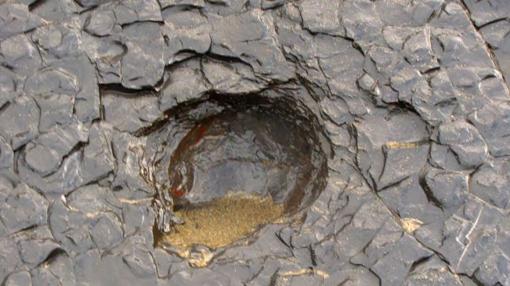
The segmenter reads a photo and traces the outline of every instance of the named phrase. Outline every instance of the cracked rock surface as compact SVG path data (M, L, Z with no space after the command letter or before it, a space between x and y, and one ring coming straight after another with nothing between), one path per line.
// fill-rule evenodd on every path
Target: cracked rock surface
M0 285L385 285L510 285L510 3L506 0L155 0L25 0L0 2ZM195 248L188 259L154 245L153 227L158 217L153 205L156 188L144 178L148 128L167 118L168 112L183 104L204 100L212 93L231 95L259 93L269 96L284 93L312 110L331 146L325 189L305 212L301 224L266 224L248 242L224 248L200 268L196 262L208 255L205 249Z

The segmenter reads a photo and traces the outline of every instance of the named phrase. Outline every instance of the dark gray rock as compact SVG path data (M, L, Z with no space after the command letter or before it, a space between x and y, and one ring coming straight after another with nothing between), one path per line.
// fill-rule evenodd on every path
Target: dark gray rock
M430 124L435 126L451 117L458 105L455 90L449 78L447 73L443 71L440 71L430 78L430 85L422 85L423 88L418 90L412 97L412 103L416 110L423 118L426 121Z
M83 42L87 43L84 49L89 59L95 63L98 77L98 82L102 84L117 84L121 82L122 73L121 72L121 62L123 55L125 55L128 48L114 37L95 37L84 34L82 37Z
M50 228L55 239L61 243L65 250L77 252L81 253L93 248L106 249L112 248L121 242L124 236L122 227L121 204L109 190L94 185L90 185L79 189L73 192L64 200L56 200L49 210L49 220Z
M211 38L210 34L212 28L207 19L199 10L179 9L168 9L163 11L164 24L161 28L165 43L165 64L172 64L185 58L193 56L192 52L200 54L206 53L211 48ZM193 4L199 5L200 0Z
M80 122L76 122L63 128L58 126L55 127L48 132L41 135L31 143L29 143L25 149L25 160L29 167L43 176L47 175L58 169L65 155L67 155L78 143L87 141L88 137L88 130Z
M179 6L187 6L200 7L204 7L205 5L205 1L203 0L159 0L160 5L162 9L164 9L168 7Z
M446 123L439 127L439 141L441 144L449 146L456 155L459 161L459 163L467 167L475 167L484 162L487 156L487 145L476 128L464 121L454 121L456 122Z
M299 6L303 20L303 27L313 33L323 33L337 35L343 35L344 31L340 21L339 11L342 7L341 6L342 1L336 1L332 3L324 0L307 0L302 2Z
M84 48L82 42L81 24L77 18L71 18L55 24L42 26L36 29L31 36L33 42L37 44L41 56L46 62L57 61L67 57L79 57L83 52Z
M33 29L43 23L42 19L30 13L27 5L23 4L7 3L0 5L0 40L5 39L13 35L25 32Z
M506 209L510 207L510 178L508 177L508 173L510 166L510 162L504 159L502 159L491 163L482 165L472 176L471 181L471 192L488 203L500 208Z
M431 37L431 33L429 29L426 28L416 34L411 36L404 42L403 47L403 52L408 62L412 65L419 68L421 72L429 70L433 68L439 67L439 65L432 49Z
M448 265L441 260L436 256L432 256L425 261L417 265L410 274L406 281L403 285L409 286L412 285L425 285L458 286L465 285L460 280L458 276L453 273L448 269Z
M110 2L109 0L80 0L76 1L78 4L85 8L92 8L99 5Z
M478 270L475 275L478 281L484 284L489 285L495 285L499 284L504 285L510 283L510 279L509 275L510 271L510 261L506 255L502 254L496 254L491 256L482 264Z
M489 148L489 152L494 156L504 156L510 154L509 144L508 143L508 127L510 123L510 106L504 103L494 105L487 105L476 111L468 118L473 123L483 136Z
M162 115L159 109L157 95L149 96L135 96L127 94L118 94L106 91L102 93L102 104L104 112L104 120L110 124L116 129L122 132L128 132L132 133L140 129L149 125Z
M504 0L493 0L486 2L482 2L471 0L466 0L464 3L468 8L471 13L470 15L473 20L477 26L481 26L490 22L501 19L507 18L510 12L510 8Z
M34 97L40 110L39 130L42 132L48 131L54 126L58 124L61 125L66 125L72 122L72 118L74 103L74 97L64 94L42 94Z
M366 117L364 121L355 124L357 131L357 141L358 149L357 160L362 172L369 181L374 183L378 189L397 182L411 175L419 172L426 162L427 150L426 144L423 144L428 136L425 124L419 117L409 113L395 113L397 114L388 116L382 122L379 116ZM405 164L402 166L400 160L404 159Z
M115 155L116 163L116 169L115 176L112 182L112 186L115 188L120 188L123 190L128 190L125 192L117 191L118 197L128 199L137 199L146 198L153 195L155 191L144 178L139 175L148 170L145 170L141 167L141 162L143 162L144 149L145 141L137 139L133 136L126 133L121 133L114 136L112 144L113 144L112 150Z
M17 98L0 112L0 133L11 145L14 151L24 145L32 139L35 138L39 131L38 128L38 123L40 112L33 98L26 96L22 96Z
M20 75L26 76L31 74L41 67L42 61L40 54L36 47L25 34L18 34L20 35L13 36L4 40L0 43L1 59L5 66L9 67L14 72Z
M0 200L4 206L0 210L0 218L10 234L21 230L40 225L46 224L48 203L45 198L25 184L21 184L12 189L8 188L3 190L0 194Z
M126 53L122 58L121 65L122 81L122 85L128 88L138 89L145 87L156 85L162 78L164 69L164 43L160 26L156 23L145 22L147 23L134 23L123 28L123 43L127 49Z
M51 253L58 250L60 245L54 240L48 227L44 226L28 230L19 234L16 238L21 260L28 265L32 267L39 265L43 262L49 257Z
M426 186L430 191L433 199L440 203L441 208L449 214L453 214L456 210L464 204L468 192L469 184L468 175L464 173L458 172L446 171L434 168L429 170L428 171L425 177Z
M8 238L0 238L0 278L3 282L7 276L11 273L23 266L23 263L20 258L16 243L12 239Z
M31 271L32 280L33 286L40 285L52 285L60 283L63 285L74 285L77 283L75 278L73 261L68 255L63 252L54 253L51 258L37 268Z
M115 6L114 10L116 22L121 25L128 24L136 22L153 21L162 21L161 13L159 4L157 0L122 0Z
M501 221L502 217L500 212L494 209L485 206L474 200L468 200L465 205L461 216L454 215L445 221L443 232L445 238L442 245L438 251L443 255L457 273L464 273L471 276L475 271L489 256L493 252L496 245L497 238L495 235L497 229L496 225Z
M4 106L7 102L11 101L16 95L16 85L17 83L16 78L16 74L12 72L6 68L2 67L0 67L0 108Z
M14 155L11 147L9 143L2 137L0 137L0 170L3 169L10 169L13 167L14 159Z
M220 93L230 94L241 93L248 93L260 91L264 88L265 82L254 75L250 66L244 63L232 62L231 63L210 58L206 58L202 60L201 64L205 79L211 90Z
M111 34L114 27L117 21L114 12L108 9L101 10L97 9L93 11L87 19L84 30L94 35L101 36L106 36ZM123 24L122 22L118 24Z
M339 99L335 100L328 98L324 98L321 102L321 109L327 117L337 125L341 125L346 123L350 123L352 120L352 115L348 112L348 107L345 102Z
M32 284L32 280L29 272L25 271L21 271L19 272L13 273L7 277L5 281L4 282L5 285L10 286L31 286Z
M115 164L111 147L111 131L110 127L96 124L91 127L89 131L88 140L89 144L82 148L72 148L71 153L60 154L63 160L57 171L48 176L42 176L30 168L25 159L19 158L19 168L20 176L30 185L49 196L53 196L61 194L66 194L81 186L106 177L109 173L113 171ZM59 144L67 148L74 147L73 143L87 138L86 133L74 128L72 133L54 141ZM43 169L47 167L48 161L41 161Z
M291 65L285 61L284 56L279 48L276 39L276 34L271 15L263 14L261 11L253 10L252 11L237 15L233 15L222 17L212 16L208 19L212 26L211 38L212 40L211 53L227 57L233 57L250 64L256 74L265 75L272 80L285 81L292 77L293 69Z
M509 182L507 157L510 153L508 109L510 67L509 4L504 0L477 1L319 0L290 1L278 0L81 0L41 1L23 0L0 4L0 202L0 285L239 285L506 285L510 283L510 226L508 222ZM152 201L162 177L169 176L166 168L155 174L153 168L165 146L150 146L147 135L159 130L171 112L210 95L258 93L268 97L289 96L316 116L328 156L326 186L310 207L297 214L295 221L268 225L237 245L214 251L198 245L182 256L155 246L154 224L160 223ZM194 260L203 258L204 253L214 255L207 266L197 269ZM165 133L170 148L174 148L182 136Z
M156 285L156 280L155 275L148 276L144 269L140 273L133 273L131 267L136 267L133 265L129 266L128 262L125 262L122 256L114 255L107 255L102 258L100 254L97 250L93 250L80 255L76 258L75 269L76 280L82 283L88 283L96 285L125 285L135 281L142 283L145 285ZM152 263L152 268L146 268L151 274L155 274L154 266ZM138 263L147 263L147 261L141 261ZM151 267L150 264L145 267Z
M81 56L63 59L52 63L50 67L39 71L27 79L24 88L25 92L32 95L39 94L45 95L54 93L59 94L65 94L74 97L74 112L79 120L86 124L99 117L99 92L94 68L86 56L80 55Z
M204 76L201 70L201 65L199 61L188 61L184 63L176 65L175 67L169 70L169 76L162 88L159 98L159 106L161 110L165 111L183 102L197 100L201 98L207 91L211 89L209 82ZM215 70L216 74L219 71ZM218 76L218 73L213 76Z
M380 192L379 194L381 198L388 207L391 210L403 219L417 219L422 224L427 224L437 222L443 220L443 215L440 208L433 204L436 202L430 202L425 192L421 186L417 177L413 177L403 181L399 184L388 188Z

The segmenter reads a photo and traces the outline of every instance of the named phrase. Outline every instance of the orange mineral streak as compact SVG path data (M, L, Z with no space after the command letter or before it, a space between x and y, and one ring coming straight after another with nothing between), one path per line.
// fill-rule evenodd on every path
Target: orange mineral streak
M180 198L184 196L185 195L185 191L181 188L173 188L170 192L173 198Z

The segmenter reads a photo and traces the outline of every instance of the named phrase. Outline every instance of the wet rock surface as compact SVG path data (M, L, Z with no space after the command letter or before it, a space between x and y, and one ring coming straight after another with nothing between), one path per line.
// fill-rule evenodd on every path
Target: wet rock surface
M424 0L269 1L265 0L53 1L7 1L0 3L0 213L0 285L464 285L510 285L510 229L509 133L510 2L503 0ZM313 131L326 139L321 147L327 156L327 170L321 192L304 208L298 223L267 224L250 236L246 243L234 244L213 255L203 246L193 247L186 260L170 249L155 246L155 227L178 223L171 210L159 213L174 203L168 193L162 192L170 161L154 161L155 154L172 152L181 141L179 137L195 125L180 125L179 115L194 116L189 107L217 96L241 97L249 93L266 98L286 97L299 106L291 111L316 121ZM157 133L170 125L177 132ZM211 104L204 111L219 111Z

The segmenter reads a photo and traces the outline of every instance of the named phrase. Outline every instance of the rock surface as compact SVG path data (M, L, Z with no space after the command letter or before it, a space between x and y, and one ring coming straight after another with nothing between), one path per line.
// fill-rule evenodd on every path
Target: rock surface
M376 0L299 0L151 0L7 1L0 3L0 285L420 285L510 285L510 140L510 17L509 0ZM146 168L148 132L178 107L214 94L242 94L261 93L270 96L285 93L309 108L316 116L331 146L326 187L305 213L301 224L270 224L261 229L247 243L228 247L208 258L208 251L197 247L187 259L154 245L153 227L158 216L152 205L155 189L143 175L154 175Z

